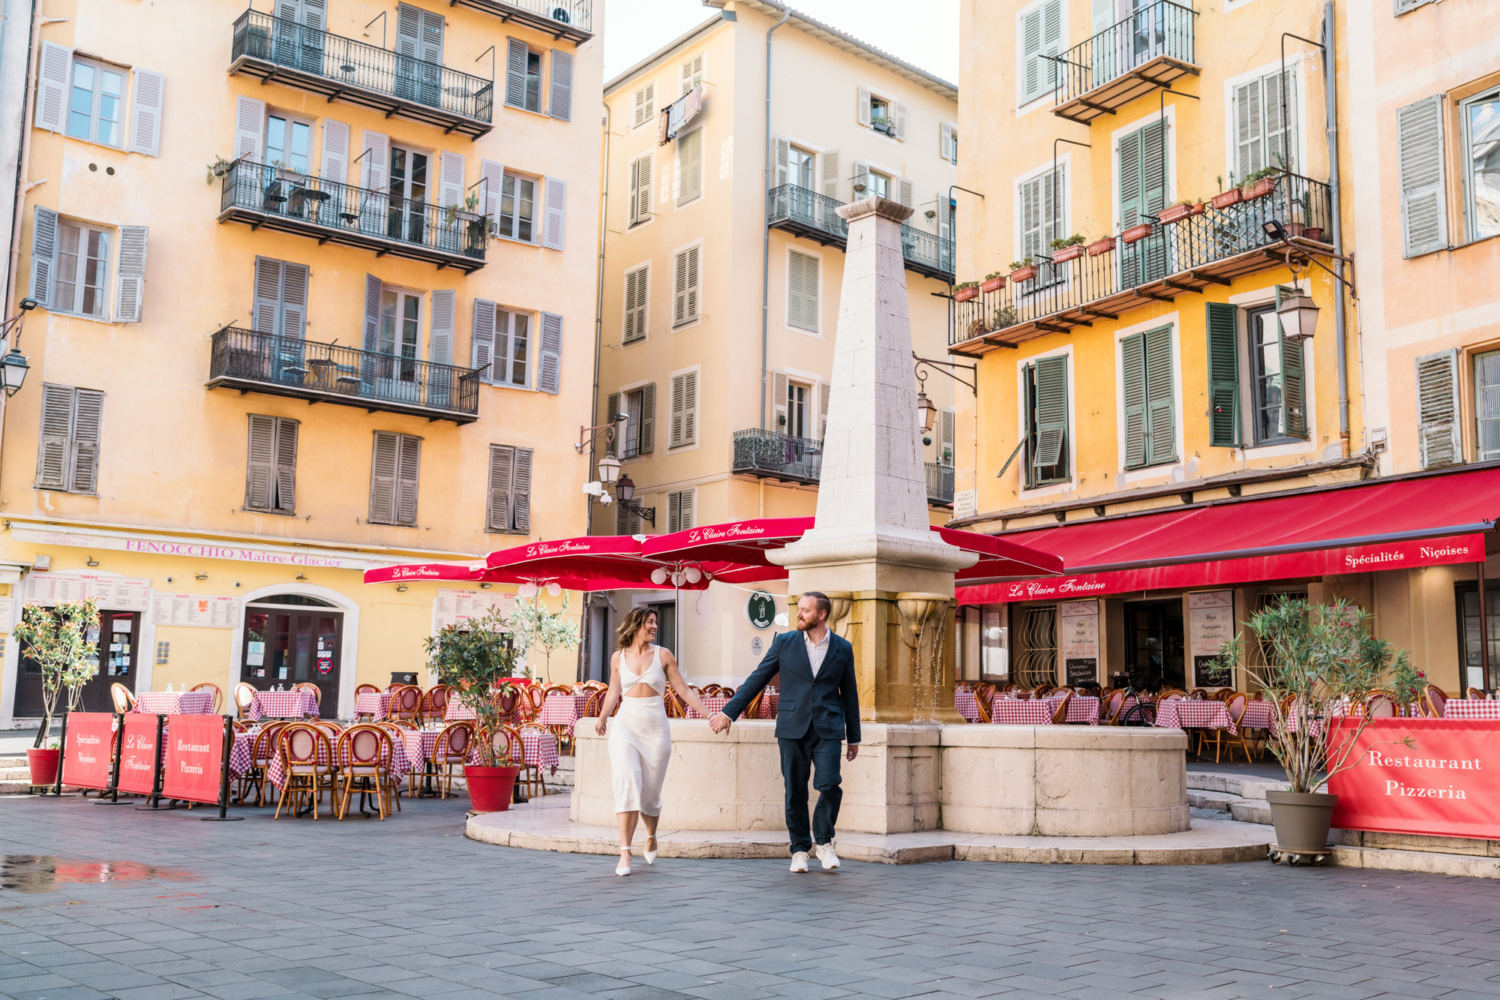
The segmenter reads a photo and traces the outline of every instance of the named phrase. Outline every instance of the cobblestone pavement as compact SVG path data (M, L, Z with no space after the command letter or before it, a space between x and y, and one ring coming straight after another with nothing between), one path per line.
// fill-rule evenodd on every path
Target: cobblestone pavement
M88 801L0 799L0 996L46 1000L382 996L538 1000L722 1000L872 998L1223 998L1497 997L1500 989L1494 937L1500 918L1500 882L1340 869L1280 869L1268 863L1196 867L1100 867L951 863L894 867L848 863L838 872L792 876L779 861L663 860L627 879L613 877L614 858L504 850L462 838L463 800L410 802L391 820L280 820L248 809L245 822L200 823L204 810L158 815Z

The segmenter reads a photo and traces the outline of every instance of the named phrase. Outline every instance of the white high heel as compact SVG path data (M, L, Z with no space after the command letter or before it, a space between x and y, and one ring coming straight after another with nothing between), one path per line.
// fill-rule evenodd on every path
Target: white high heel
M643 853L644 858L648 866L653 865L657 857L658 853L656 850L645 850ZM657 839L653 836L653 837L648 838L648 842L653 842Z
M622 847L618 849L623 855L621 863L617 865L615 872L616 876L627 876L631 874L630 859L630 847Z

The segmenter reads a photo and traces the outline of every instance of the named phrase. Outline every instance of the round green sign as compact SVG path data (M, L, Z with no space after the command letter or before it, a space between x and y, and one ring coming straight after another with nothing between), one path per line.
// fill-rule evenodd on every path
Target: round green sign
M754 628L762 630L771 628L774 623L776 612L775 597L766 591L755 591L749 596L747 604L747 612L750 623Z

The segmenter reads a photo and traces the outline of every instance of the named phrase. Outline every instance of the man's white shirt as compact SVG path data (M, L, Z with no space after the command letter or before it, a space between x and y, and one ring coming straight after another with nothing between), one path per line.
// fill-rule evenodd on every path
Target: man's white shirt
M805 648L814 678L816 678L829 650L831 630L824 626L821 640L815 640L811 629L803 632Z

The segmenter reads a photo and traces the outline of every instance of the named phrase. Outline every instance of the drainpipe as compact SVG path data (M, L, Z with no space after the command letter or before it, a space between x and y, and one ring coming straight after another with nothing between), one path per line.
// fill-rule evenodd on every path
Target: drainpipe
M766 36L765 133L765 202L762 222L763 228L763 278L761 343L762 351L762 390L760 396L760 430L766 431L766 408L768 373L768 314L769 292L769 227L767 223L770 210L770 183L774 170L771 127L772 85L772 33L789 19L791 11L787 6L781 19L768 29Z
M1342 226L1336 90L1335 31L1335 0L1326 0L1324 10L1324 53L1326 121L1330 182L1332 240L1335 254L1334 266L1336 275L1335 324L1341 457L1348 457L1351 452L1348 380L1346 343L1345 268Z
M52 22L44 16L41 10L41 0L35 0L29 48L27 83L23 96L24 110L19 160L17 171L15 202L9 271L7 281L4 318L9 318L16 313L16 288L18 280L22 225L24 216L24 196L34 185L29 181L30 155L38 72L41 26Z
M602 314L607 222L608 179L610 143L610 109L607 103L604 107L604 143L600 209L600 225L598 259L596 282L596 313L590 427L597 427L598 393L599 389L602 348ZM592 474L597 467L595 436L591 434L589 442L589 466L587 480L592 480ZM591 534L594 503L591 498L587 506L586 534Z

